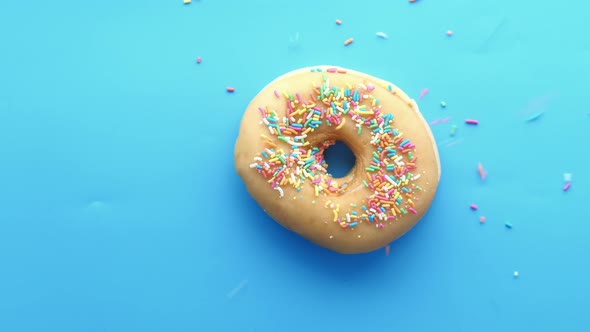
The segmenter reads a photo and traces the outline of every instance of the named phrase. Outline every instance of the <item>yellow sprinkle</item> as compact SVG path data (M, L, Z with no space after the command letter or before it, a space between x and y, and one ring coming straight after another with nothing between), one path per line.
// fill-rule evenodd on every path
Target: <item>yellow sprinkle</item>
M284 97L287 99L289 99L289 95L284 91L282 92Z
M334 216L333 221L335 222L338 218L337 211L335 210L333 210L333 214Z
M315 186L315 196L319 196L319 191L318 186Z
M311 130L313 128L309 127L307 129L302 132L302 135L308 134Z
M325 204L324 206L326 207L331 204L331 200L328 200Z
M346 118L342 118L342 122L336 127L336 130L338 130L342 128L346 121Z
M190 4L191 2L191 0L183 0L184 4Z

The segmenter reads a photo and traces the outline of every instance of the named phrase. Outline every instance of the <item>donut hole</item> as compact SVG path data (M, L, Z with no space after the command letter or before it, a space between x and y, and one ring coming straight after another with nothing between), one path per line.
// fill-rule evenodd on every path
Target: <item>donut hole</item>
M324 152L324 159L328 165L327 171L335 178L340 178L344 177L349 174L355 165L356 161L356 157L352 150L342 141L336 141L333 145L329 146Z

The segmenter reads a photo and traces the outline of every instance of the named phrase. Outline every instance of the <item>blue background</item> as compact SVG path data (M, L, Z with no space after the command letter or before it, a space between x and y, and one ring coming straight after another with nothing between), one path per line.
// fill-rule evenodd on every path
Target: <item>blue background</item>
M587 331L590 324L588 264L590 225L586 208L590 193L589 157L590 119L587 98L590 81L590 41L586 30L589 1L424 0L411 4L404 0L360 1L273 1L201 0L184 7L181 1L76 1L2 0L0 8L0 331L457 331ZM272 79L295 68L328 63L363 71L394 82L415 99L425 87L430 91L418 104L429 121L451 116L451 121L432 126L440 150L443 172L439 192L427 216L406 236L392 244L389 257L383 249L367 255L342 256L317 247L278 226L251 200L233 168L233 147L243 110L254 95ZM565 171L574 174L570 191L562 192ZM476 172L481 161L489 176L483 184ZM478 118L480 126L465 126L464 118ZM538 121L526 122L527 116L544 111ZM448 136L452 124L459 126L455 138ZM380 30L390 35L387 41L374 36ZM342 43L353 36L355 43L345 48ZM225 91L226 85L237 88L233 95ZM468 209L472 202L481 208L475 212ZM479 215L488 219L480 226ZM503 226L510 219L513 229Z

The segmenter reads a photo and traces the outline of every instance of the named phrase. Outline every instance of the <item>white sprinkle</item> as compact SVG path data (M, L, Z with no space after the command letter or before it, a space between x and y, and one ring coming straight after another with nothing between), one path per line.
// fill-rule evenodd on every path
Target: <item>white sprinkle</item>
M414 181L420 178L421 176L421 174L419 174L415 175L412 179Z
M259 165L257 163L253 163L248 166L251 168L255 168Z
M388 35L383 32L378 32L377 31L376 36L383 39L387 39L388 37Z
M365 86L363 83L360 83L359 86L360 87L364 90L367 90L366 84Z
M572 178L572 174L570 173L564 173L563 176L565 182L571 182Z
M254 160L257 161L262 161L262 158L258 157L254 157Z
M350 223L350 214L348 213L346 214L347 222Z
M278 197L282 198L284 195L283 189L281 187L277 186L278 187L273 188L278 191L280 196Z
M267 126L270 125L269 121L265 118L263 118L263 121Z
M519 277L519 272L518 271L514 271L513 275L515 279L516 278Z
M331 239L334 237L331 235L328 237Z

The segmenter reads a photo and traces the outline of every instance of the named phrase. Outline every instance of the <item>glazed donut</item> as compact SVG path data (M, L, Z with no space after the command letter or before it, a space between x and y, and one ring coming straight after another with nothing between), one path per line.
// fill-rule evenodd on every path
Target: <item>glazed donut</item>
M293 71L274 80L255 96L245 111L235 145L234 158L236 171L245 184L247 191L269 216L281 225L320 246L345 254L369 252L384 247L410 230L424 215L435 196L441 173L437 147L429 126L421 115L415 102L393 84L360 72L329 66L317 66ZM355 165L347 175L341 178L334 178L329 172L329 167L324 159L324 151L337 141L341 141L349 147L356 157Z

